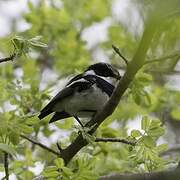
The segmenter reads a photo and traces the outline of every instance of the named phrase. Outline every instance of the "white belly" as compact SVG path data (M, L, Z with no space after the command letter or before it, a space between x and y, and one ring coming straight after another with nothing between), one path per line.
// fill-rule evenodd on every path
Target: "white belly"
M60 111L64 110L68 113L74 116L83 117L90 117L95 113L90 111L96 111L100 110L107 101L109 98L109 96L104 92L103 92L98 88L97 88L95 84L89 89L81 92L77 92L72 96L66 98L62 101L56 105L55 109L56 111ZM87 110L89 111L84 111Z

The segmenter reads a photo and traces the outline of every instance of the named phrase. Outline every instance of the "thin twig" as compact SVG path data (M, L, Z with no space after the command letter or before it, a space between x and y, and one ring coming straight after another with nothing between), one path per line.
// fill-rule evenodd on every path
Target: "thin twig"
M176 53L171 54L163 57L150 60L148 60L143 64L146 65L152 63L156 63L166 60L176 57L180 56L180 52L176 52Z
M60 156L62 155L58 152L40 143L30 138L25 136L26 135L21 135L21 137L27 140L36 145L37 145L42 148L58 156Z
M16 53L14 53L8 57L4 58L0 58L0 63L9 61L13 61L16 56Z
M8 162L8 153L6 152L4 152L4 163L5 175L5 179L8 180L9 180L9 168L8 165L9 167Z
M24 135L21 135L21 137L29 141L35 145L37 145L46 150L56 155L61 156L63 152L63 150L58 142L57 144L56 142L57 148L58 146L59 153L56 151L55 151L48 147L43 144L36 141L31 138L28 137ZM135 142L131 142L124 139L114 138L97 138L96 137L95 142L118 142L131 145L134 146L135 146Z
M118 142L131 145L134 146L135 146L136 143L135 142L131 142L124 139L114 138L97 138L96 137L95 142Z
M121 53L119 49L120 48L118 48L114 45L112 45L112 47L117 54L123 59L126 64L127 65L128 65L128 61Z

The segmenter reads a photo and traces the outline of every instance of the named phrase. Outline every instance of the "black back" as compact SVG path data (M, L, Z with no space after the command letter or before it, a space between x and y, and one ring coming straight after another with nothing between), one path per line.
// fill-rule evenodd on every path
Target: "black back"
M118 78L119 76L119 72L113 67L109 64L108 63L104 63L100 62L102 63L97 63L92 65L87 68L85 72L92 70L94 71L96 75L104 77L111 77Z

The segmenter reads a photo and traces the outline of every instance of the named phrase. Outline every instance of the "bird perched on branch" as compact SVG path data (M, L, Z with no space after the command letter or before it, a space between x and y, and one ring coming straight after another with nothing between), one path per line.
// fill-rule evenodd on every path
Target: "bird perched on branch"
M79 119L79 118L83 117L87 118L91 118L95 115L97 111L99 111L108 100L113 92L114 89L117 82L120 78L120 75L118 71L108 63L95 63L97 64L90 65L83 73L76 76L69 81L65 87L65 88L60 91L40 112L39 119L42 119L53 112L53 115L49 122L50 123L55 122L55 121L73 116L79 123L82 127L83 125Z

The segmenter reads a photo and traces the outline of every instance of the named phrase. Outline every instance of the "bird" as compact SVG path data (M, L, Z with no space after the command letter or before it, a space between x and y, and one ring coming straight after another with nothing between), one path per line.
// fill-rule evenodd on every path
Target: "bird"
M49 122L50 123L63 119L71 117L74 117L83 128L83 125L79 118L92 118L98 111L102 109L102 108L109 99L112 94L115 87L117 83L121 77L117 69L108 63L100 62L91 65L85 69L84 73L79 74L72 78L60 92L54 97L52 99L40 112L38 119L42 119L50 114L54 113Z

